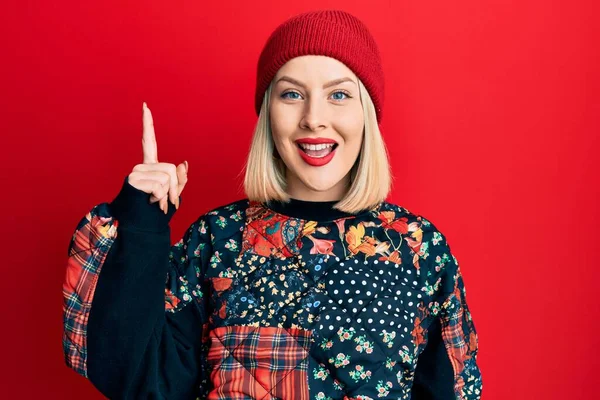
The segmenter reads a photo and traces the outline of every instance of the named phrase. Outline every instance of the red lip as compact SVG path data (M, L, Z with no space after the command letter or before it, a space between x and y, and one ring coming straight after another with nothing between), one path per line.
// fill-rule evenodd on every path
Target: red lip
M336 140L325 138L303 138L295 141L298 146L298 150L301 157L306 163L312 166L318 167L323 166L327 164L332 160L335 155L337 148L334 148L327 156L319 158L312 157L306 153L301 149L300 144L309 144L313 145L324 144L332 144L336 145L338 144Z
M334 140L325 138L305 138L297 140L296 139L296 143L313 144L317 145L318 144L336 144L338 143Z
M303 160L308 164L312 166L318 167L323 166L329 163L333 158L337 149L335 149L330 153L326 156L321 158L315 158L310 156L306 153L300 148L298 148L299 153Z

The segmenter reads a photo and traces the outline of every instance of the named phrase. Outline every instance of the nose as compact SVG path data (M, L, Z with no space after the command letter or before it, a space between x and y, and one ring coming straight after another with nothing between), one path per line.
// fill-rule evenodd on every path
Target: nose
M320 100L316 95L312 98L305 102L304 113L302 118L300 122L300 127L303 129L307 129L311 131L317 131L327 127L327 117L326 113L327 113L325 104L321 104Z

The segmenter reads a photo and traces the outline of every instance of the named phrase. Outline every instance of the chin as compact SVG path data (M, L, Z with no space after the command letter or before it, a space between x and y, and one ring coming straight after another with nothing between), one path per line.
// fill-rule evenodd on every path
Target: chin
M335 184L334 183L330 183L317 185L306 183L305 182L305 186L311 190L317 192L326 192L334 188Z
M332 189L339 183L341 179L333 180L329 177L325 179L323 179L312 177L302 176L304 177L300 177L300 180L308 189L319 192L325 192Z
M337 187L346 175L340 173L340 167L336 164L332 164L318 168L302 165L303 161L300 161L292 167L293 174L305 188L315 192L326 192Z

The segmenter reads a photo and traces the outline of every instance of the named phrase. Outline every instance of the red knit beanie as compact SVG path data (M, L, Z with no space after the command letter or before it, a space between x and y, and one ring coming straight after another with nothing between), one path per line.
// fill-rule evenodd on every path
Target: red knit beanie
M378 122L381 122L384 92L384 78L379 51L376 42L363 22L354 16L346 12L337 10L324 10L303 13L290 18L277 27L267 41L260 55L258 63L255 103L257 115L259 114L265 92L278 71L286 62L296 57L306 55L322 55L332 57L343 63L355 73L365 86L374 103Z

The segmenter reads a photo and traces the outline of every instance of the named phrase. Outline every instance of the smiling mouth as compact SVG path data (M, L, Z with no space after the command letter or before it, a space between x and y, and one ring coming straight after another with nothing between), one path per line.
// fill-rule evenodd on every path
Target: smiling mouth
M329 155L338 145L337 143L315 144L301 143L297 143L298 147L305 153L309 156L315 158L323 158Z

